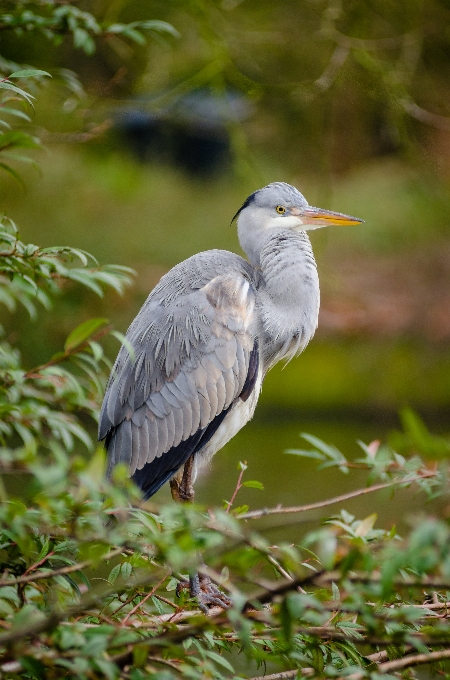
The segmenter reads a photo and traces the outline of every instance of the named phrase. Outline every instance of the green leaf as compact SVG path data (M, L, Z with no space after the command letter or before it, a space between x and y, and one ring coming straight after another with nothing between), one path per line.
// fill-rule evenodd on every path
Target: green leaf
M312 450L294 449L287 449L284 453L315 459L323 461L325 458L324 454L317 451Z
M104 318L94 318L96 319L91 319L82 323L71 332L65 341L64 348L65 352L69 352L79 346L87 340L100 328L108 323L108 320Z
M0 114L5 113L15 116L29 122L31 121L31 118L21 110L11 107L6 107L0 106Z
M250 488L256 488L254 489L264 490L264 487L262 483L256 480L250 480L243 482L242 486Z
M108 577L108 581L112 584L116 581L120 574L122 564L118 564L113 567Z
M204 652L206 656L210 658L218 664L225 668L227 670L234 674L234 670L229 661L219 654L215 652L208 650Z
M46 676L46 669L44 665L41 661L30 656L23 656L19 658L22 669L31 674L31 677L35 678L38 680L43 680Z
M37 149L41 147L38 139L26 133L19 131L12 131L0 134L0 151L12 148L22 148Z
M0 168L1 168L11 175L20 185L25 191L25 187L26 188L23 180L21 176L12 168L8 165L2 162L0 162Z
M35 99L35 97L23 90L15 86L7 81L0 81L0 89L5 89L13 91L21 96L22 96L31 106L32 102L31 100Z
M132 565L128 562L124 562L121 566L121 575L124 580L127 580L130 576L132 572Z
M37 77L44 76L53 77L47 72L42 70L36 69L23 69L25 70L20 70L13 73L8 76L8 78L22 78Z
M365 518L366 519L361 520L357 527L355 531L355 535L360 537L364 537L372 530L375 523L377 519L377 514L373 513Z

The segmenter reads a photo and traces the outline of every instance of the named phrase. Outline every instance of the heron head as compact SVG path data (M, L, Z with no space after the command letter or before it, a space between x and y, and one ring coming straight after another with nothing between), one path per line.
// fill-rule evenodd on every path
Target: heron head
M354 225L364 222L361 219L340 213L310 206L302 194L294 186L281 182L274 182L255 192L248 197L233 219L238 218L238 226L242 222L250 227L258 225L259 229L293 229L299 231L306 231L332 225Z

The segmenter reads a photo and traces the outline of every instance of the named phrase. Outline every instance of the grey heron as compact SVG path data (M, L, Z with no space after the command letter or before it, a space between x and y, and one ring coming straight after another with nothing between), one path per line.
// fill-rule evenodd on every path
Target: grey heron
M249 261L229 251L214 250L198 253L177 265L161 278L130 326L126 336L134 356L123 345L112 370L100 414L99 439L105 441L109 459L108 475L118 463L124 463L147 500L169 479L173 498L191 502L194 497L193 484L198 470L244 426L253 416L265 374L281 359L290 359L304 350L316 331L319 309L319 282L316 264L307 231L329 225L353 225L363 221L348 215L312 207L294 186L276 181L251 194L236 213L239 241Z

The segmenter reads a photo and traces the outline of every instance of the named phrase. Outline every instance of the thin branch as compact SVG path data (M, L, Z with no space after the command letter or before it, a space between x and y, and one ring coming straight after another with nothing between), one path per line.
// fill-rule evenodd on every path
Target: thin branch
M367 51L373 51L395 49L403 45L405 41L409 41L416 36L411 32L392 37L369 39L364 39L358 38L344 34L333 27L323 29L323 35L335 41L334 42L348 49L357 49Z
M384 673L388 673L392 671L397 671L401 669L419 665L426 664L450 658L450 649L446 649L427 653L416 654L403 657L403 658L383 663L378 666L378 670Z
M335 49L326 67L320 77L314 81L315 86L321 91L325 91L330 88L333 83L336 79L349 54L349 48L338 44Z
M376 670L380 673L386 673L397 672L403 669L419 665L428 664L446 659L450 659L450 650L448 647L445 649L432 652L408 655L401 658L379 664ZM345 680L359 680L368 676L364 671L359 671L345 677ZM343 677L338 680L344 680Z
M412 117L421 122L442 130L449 132L450 130L450 118L445 116L439 115L422 108L410 99L405 98L400 100L400 103L406 112Z
M267 555L267 559L284 578L291 581L293 580L293 578L282 566L272 555L268 554Z
M176 611L180 609L179 608L178 605L175 604L166 598L160 595L155 593L154 597L162 602L163 602L176 610ZM173 614L170 615L173 616Z
M113 329L112 325L107 326L91 336L86 340L75 347L69 349L51 359L47 362L39 366L32 369L25 374L24 378L46 378L46 376L40 376L36 375L45 369L60 363L67 359L71 356L78 353L88 346L90 342L98 340L108 334Z
M286 671L281 671L281 672L268 675L253 677L249 680L286 680L289 678L295 678L299 674L305 677L313 675L317 672L312 668L308 667ZM377 663L389 657L386 651L381 651L366 656L364 657L373 663ZM353 674L350 678L354 678Z
M113 122L110 118L105 120L88 131L73 133L61 133L49 132L44 129L38 130L39 137L43 143L86 143L101 136L113 127Z
M13 579L5 580L4 579L0 580L0 588L2 587L30 583L36 581L55 577L56 576L68 574L82 570L92 565L92 560L86 560L86 561L57 569L37 572ZM108 561L122 553L124 548L118 548L104 555L103 560Z
M149 598L153 596L156 591L171 574L171 571L168 571L152 589L141 601L132 608L130 612L128 612L121 623L121 626L126 626L129 619Z
M242 487L241 481L244 473L247 468L247 465L245 460L241 468L236 485L235 489L230 500L230 501L227 502L227 507L225 511L226 515L227 514L229 513L231 509L238 492Z
M262 676L256 676L251 678L250 680L285 680L291 678L296 678L299 673L303 676L313 675L313 668L306 668L304 669L296 669L288 671L282 671L280 672Z
M343 578L353 583L379 583L382 577L378 574L367 575L360 573L347 574L343 577L339 571L332 571L330 572L322 572L319 574L313 575L312 582L316 585L322 586L329 583L342 581ZM397 588L401 587L412 588L434 588L440 590L450 590L450 581L441 580L435 577L424 577L418 579L400 578L392 580L393 585Z
M243 520L252 519L258 519L265 516L271 515L300 513L318 509L339 503L360 496L402 484L410 484L416 481L436 476L436 471L425 471L421 474L407 479L399 479L391 482L378 484L356 490L322 501L300 506L283 507L279 505L273 508L265 508L244 513L237 516L237 519Z

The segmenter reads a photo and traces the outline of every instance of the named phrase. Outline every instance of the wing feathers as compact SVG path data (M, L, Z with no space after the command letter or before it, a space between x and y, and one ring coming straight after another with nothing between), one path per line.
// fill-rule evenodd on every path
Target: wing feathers
M138 465L139 459L139 455L141 447L141 441L140 443L142 428L133 423L132 426L132 455L130 465L130 476L132 476L136 470Z
M182 409L176 408L172 412L174 420L174 433L173 446L177 446L184 438L185 440L184 433L183 413Z
M150 452L155 450L155 449L157 446L157 435L156 438L156 446L155 448L155 436L151 437L151 432L150 430L151 424L146 417L140 429L140 448L138 461L137 465L137 469L141 469L145 465L146 461L150 458Z
M110 378L101 415L100 437L107 435L110 470L120 461L128 462L131 475L148 497L182 465L192 453L205 444L205 433L215 431L233 403L245 389L254 386L254 367L251 360L254 343L252 335L255 295L252 287L241 274L233 273L215 277L203 287L183 296L181 292L168 297L165 303L153 303L151 321L147 321L150 308L147 302L130 328L127 337L135 348L135 364L122 347L114 368L117 377ZM151 472L155 479L150 479L144 470ZM253 373L249 381L249 367Z
M158 447L156 455L159 457L168 450L168 435L167 418L158 418L157 422L158 432Z

